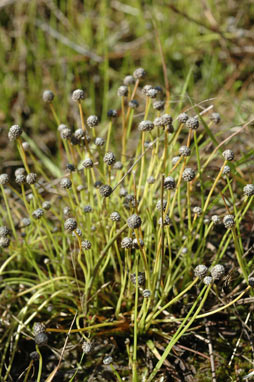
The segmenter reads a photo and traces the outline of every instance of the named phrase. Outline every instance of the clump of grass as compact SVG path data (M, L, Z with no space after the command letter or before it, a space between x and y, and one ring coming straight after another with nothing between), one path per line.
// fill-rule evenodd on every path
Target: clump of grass
M22 180L13 185L11 175L0 174L3 203L1 236L2 260L0 271L2 279L3 317L2 324L5 328L2 343L1 375L4 381L16 373L25 373L27 381L33 367L15 370L14 361L23 339L32 340L32 329L34 321L44 321L47 327L35 337L36 350L39 355L39 365L33 364L39 380L47 372L44 348L53 351L54 333L59 342L68 333L68 339L75 342L88 373L91 361L96 357L96 363L105 368L119 380L123 377L130 377L132 381L153 381L174 348L190 331L194 324L204 325L206 317L211 317L236 303L250 288L248 280L253 264L241 234L244 221L250 215L253 204L253 186L238 167L236 160L241 161L233 151L229 138L218 143L220 119L213 116L213 105L196 104L176 113L170 106L169 100L161 89L144 84L145 71L140 67L118 88L119 113L109 111L107 119L101 121L95 116L83 107L86 92L78 88L72 93L73 105L80 117L80 122L73 130L66 126L53 105L58 102L49 90L43 93L43 99L49 107L49 117L56 121L55 129L59 158L45 158L32 144L24 150L23 128L15 125L10 128L9 137L16 145L24 167ZM122 336L128 340L122 345L122 358L117 353L115 344L111 350L113 357L100 345L97 353L83 359L85 350L76 343L82 340L88 342L113 335L115 343ZM224 274L232 265L239 271L235 281L240 291L231 301L221 297ZM144 345L154 353L153 367L143 366L142 349ZM157 336L166 342L160 355L156 346ZM55 178L49 170L57 168L62 177ZM210 166L216 155L218 166ZM113 362L118 356L121 366ZM231 173L223 171L230 165ZM232 260L226 259L229 251ZM242 187L236 190L236 184Z

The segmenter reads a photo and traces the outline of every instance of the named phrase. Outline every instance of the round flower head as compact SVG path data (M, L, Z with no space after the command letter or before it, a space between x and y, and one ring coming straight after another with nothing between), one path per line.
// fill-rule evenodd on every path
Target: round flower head
M68 127L66 126L68 125L62 124L58 125L58 126L57 130L61 133L62 130Z
M94 183L94 187L98 189L98 187L99 189L101 185L102 187L103 183L99 180L98 180Z
M50 90L45 90L43 93L42 97L44 102L47 103L51 103L53 101L54 97L54 93Z
M36 183L37 179L37 177L38 177L36 173L30 173L26 176L26 180L27 184L31 185Z
M44 323L40 322L35 322L33 326L33 332L34 336L38 335L40 333L45 333L46 329L46 325Z
M150 184L154 184L155 182L155 178L153 176L149 176L147 179L147 183Z
M179 114L177 118L178 122L182 123L186 123L189 118L189 116L184 112L180 114Z
M133 244L133 248L138 249L141 247L144 247L144 241L141 239L139 239L139 241L135 238L132 243Z
M85 99L85 94L84 90L80 89L77 89L73 91L72 96L72 100L77 102L81 102L80 101Z
M92 212L93 209L92 208L90 205L87 205L83 207L83 209L84 213L88 213Z
M78 185L77 187L77 191L80 192L84 190L85 189L84 185Z
M247 184L243 189L244 194L248 196L250 196L254 195L254 185L252 184Z
M188 118L188 120L186 122L186 127L193 130L197 130L199 126L199 122L198 118L194 117L190 117L192 118Z
M88 240L84 240L81 242L81 246L84 250L88 250L91 249L92 246L90 241Z
M51 207L51 203L48 201L44 201L42 204L42 208L45 210L49 210Z
M112 166L115 162L116 161L115 156L113 152L109 152L105 153L103 160L104 162L105 163L110 166L111 164Z
M117 111L118 110L111 109L107 112L107 116L110 118L116 118L118 114Z
M133 243L131 238L127 237L126 237L122 239L121 243L121 247L125 249L129 249L132 248Z
M20 224L22 228L25 227L29 226L31 224L31 220L28 218L25 218L21 219L21 220Z
M197 206L196 205L193 209L193 213L197 215L198 216L200 216L202 213L202 208L201 208Z
M119 196L122 198L127 196L128 192L127 191L124 187L121 187L119 192Z
M173 166L182 158L180 156L176 156L172 158L172 164Z
M85 134L84 130L81 128L77 129L74 131L74 136L79 142L83 137L84 139Z
M70 216L71 212L71 211L70 207L67 206L63 208L63 214L66 216Z
M90 342L84 341L82 345L82 347L83 353L87 354L91 352L92 348L92 343Z
M121 170L123 167L123 165L121 161L118 161L114 163L113 168L116 170Z
M152 88L147 91L147 95L148 97L153 99L156 98L157 94L158 94L158 90L154 88Z
M162 208L161 198L156 204L156 209L161 210ZM167 200L163 199L163 210L165 211L167 204Z
M248 282L251 287L254 287L254 277L249 276L248 278Z
M107 185L102 185L99 189L99 191L101 195L101 196L105 197L109 197L111 194L113 190L112 190L111 186Z
M213 280L214 279L210 276L205 276L203 280L203 282L205 285L209 285L212 284Z
M135 214L131 215L127 220L127 223L128 227L132 229L136 229L140 227L142 223L142 221L140 217L141 216L139 216Z
M38 352L36 351L34 351L29 354L29 355L31 359L31 360L36 361L38 361L40 358L40 356Z
M133 72L133 76L136 80L139 79L143 79L145 77L146 73L144 69L142 68L138 68Z
M67 189L71 188L72 184L72 181L68 178L64 177L66 178L62 178L60 182L60 187L63 189Z
M44 213L43 209L39 208L37 209L34 211L33 211L32 215L34 219L40 219L44 214Z
M0 229L0 237L8 237L6 236L10 235L10 229L9 231L8 227L4 226L1 226Z
M10 244L10 239L7 237L0 237L0 247L3 248L8 248Z
M223 175L229 176L231 172L231 168L227 165L225 165L223 169Z
M77 228L75 228L77 229L72 232L72 236L75 237L77 236L82 237L82 233L81 229Z
M22 167L15 170L15 176L20 175L24 175L25 173L25 168Z
M128 104L131 109L135 109L138 108L139 104L137 100L130 100Z
M119 87L117 93L117 95L121 97L125 97L128 96L128 87L123 85Z
M9 140L12 141L13 141L20 137L23 131L23 129L18 125L14 125L9 129L8 136Z
M225 160L230 161L232 161L234 158L234 154L232 150L226 149L228 150L225 150L222 154L225 159Z
M171 125L173 121L172 117L168 114L164 114L161 116L163 124L165 126Z
M70 139L72 135L72 130L69 128L65 128L61 130L60 134L62 139Z
M68 218L64 223L64 229L69 232L70 232L74 231L77 227L77 222L76 220L72 218Z
M164 179L164 183L163 185L165 189L170 190L174 189L176 187L176 183L174 178L170 176L169 176Z
M151 295L151 291L148 289L144 289L142 293L144 298L149 298Z
M165 101L159 100L158 101L154 101L153 103L153 107L154 109L159 111L163 111L165 106Z
M152 85L148 84L146 84L142 89L142 93L146 95L147 96L148 96L148 92L151 88L152 90Z
M225 269L223 265L219 264L215 265L211 270L211 275L213 279L214 280L218 280L223 277L223 276L225 273Z
M39 346L42 346L47 344L48 340L48 335L46 333L42 332L42 333L37 334L34 339L35 343Z
M170 219L168 215L166 215L164 221L163 220L163 225L167 225L166 226L170 225ZM158 221L158 224L161 225L162 225L162 217L160 217Z
M23 141L22 146L25 152L29 152L30 150L30 144L28 142L24 142Z
M96 115L92 115L88 117L87 120L87 125L91 128L92 128L98 125L99 121L99 119Z
M104 146L105 142L105 139L100 137L96 137L95 141L95 145L100 147Z
M148 120L144 120L140 122L138 127L139 131L152 131L154 127L154 126L153 122L152 122Z
M164 126L163 119L161 117L157 117L153 122L155 127L163 127Z
M135 83L135 80L133 76L132 75L128 75L124 78L123 82L125 86L129 86Z
M217 215L213 215L211 218L212 221L214 225L218 225L221 224L221 220L219 216Z
M121 221L121 217L119 213L117 212L112 212L110 216L110 218L112 221L119 222Z
M203 278L207 272L207 267L205 265L201 264L197 266L196 266L194 270L194 273L195 277Z
M184 180L188 182L193 180L195 177L195 171L191 168L185 168L185 170L183 172L182 177Z
M216 124L219 124L221 120L220 114L216 112L212 113L210 117L211 121L212 121Z
M5 173L4 173L0 175L0 183L1 185L5 185L9 183L9 175Z
M145 283L145 273L143 272L138 272L138 278L137 276L138 285L141 286ZM132 284L136 285L136 273L132 273L130 276L130 280L132 283Z
M66 165L66 170L71 173L72 172L76 171L75 170L75 166L73 164L69 163Z
M113 358L110 356L106 356L103 360L103 364L105 365L109 365L113 362Z
M181 146L179 149L179 155L185 157L186 157L190 156L191 152L190 148L186 146Z
M209 224L210 222L210 217L209 216L205 216L203 221L205 225L206 224Z
M227 228L231 228L235 225L234 216L232 215L225 215L225 217L223 219L224 226Z
M92 168L94 164L93 163L92 159L90 158L85 159L81 164L81 167L84 168Z

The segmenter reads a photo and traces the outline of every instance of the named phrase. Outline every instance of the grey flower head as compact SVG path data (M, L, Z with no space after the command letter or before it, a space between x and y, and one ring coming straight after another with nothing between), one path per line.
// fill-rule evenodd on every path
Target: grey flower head
M244 194L248 196L250 196L254 195L254 185L252 184L247 184L243 189Z
M225 159L225 160L230 161L232 161L234 158L234 154L232 150L226 149L228 150L225 150L222 154Z
M63 124L62 124L58 125L57 131L58 130L60 133L63 129L67 128L67 125Z
M223 219L224 226L227 228L231 228L235 225L234 216L229 214L230 215L225 215Z
M15 171L15 176L20 175L24 175L25 173L25 168L23 167L19 168L18 167Z
M34 339L35 343L39 346L42 346L47 344L48 340L48 335L46 333L42 332L42 333L37 334Z
M0 237L8 237L6 236L10 235L10 229L9 231L8 227L4 226L1 226L0 229Z
M23 131L23 129L18 125L15 125L11 126L8 133L8 137L10 141L13 141L20 137Z
M119 222L121 221L121 217L119 213L117 212L112 212L110 216L110 219L113 221Z
M72 96L72 100L77 102L81 102L80 101L85 99L85 94L84 90L80 89L77 89L73 91Z
M176 156L172 158L172 164L173 166L182 158L180 156Z
M93 209L92 208L90 205L87 205L83 207L83 209L84 213L88 213L92 212Z
M118 115L117 110L111 109L107 112L107 116L110 118L116 118Z
M142 223L142 221L140 217L141 216L139 216L135 214L131 215L127 220L127 223L128 227L132 229L136 229L140 227Z
M69 232L70 232L74 231L77 227L77 222L76 220L72 218L68 218L64 223L64 229Z
M138 285L140 286L144 285L145 281L145 273L143 272L138 272L138 278L137 276ZM132 273L130 276L130 280L134 286L135 284L136 286L136 273Z
M199 121L197 117L190 117L192 118L188 118L188 120L186 122L186 127L193 130L197 130L199 126Z
M221 120L220 114L216 112L212 113L210 117L211 121L215 122L215 124L219 124Z
M163 125L165 126L172 125L173 120L171 116L172 115L167 114L163 114L161 117Z
M113 191L111 187L112 186L106 185L102 185L99 189L99 191L101 195L101 196L105 197L109 197Z
M98 125L99 121L99 119L96 115L92 115L88 117L87 120L87 125L91 128L92 128Z
M142 93L146 95L147 97L148 93L148 92L151 88L152 90L152 85L148 84L146 84L142 89Z
M190 148L186 146L181 146L179 149L179 155L182 156L186 157L190 156L191 152Z
M223 277L223 276L225 273L225 269L223 265L219 264L215 265L211 270L211 275L213 279L214 280L218 280Z
M154 101L153 104L153 108L156 110L160 111L164 110L165 105L165 101L159 100L158 101Z
M221 224L221 220L219 216L217 215L213 215L211 218L212 221L214 225L218 225Z
M132 243L133 247L133 248L138 249L141 247L141 248L144 247L144 241L141 239L140 238L138 242L137 238L134 238Z
M101 188L99 187L103 185L103 184L100 180L96 180L98 181L95 181L94 186L96 189Z
M193 180L195 177L195 171L191 168L185 168L185 170L183 172L182 177L184 180L188 182Z
M110 166L111 165L113 165L114 164L116 160L115 156L113 152L109 152L105 153L103 160L104 162L105 163Z
M113 358L110 356L106 356L103 360L103 364L105 365L109 365L113 362Z
M195 206L193 209L193 213L197 215L198 216L200 216L202 213L202 208L198 206Z
M81 242L81 246L84 250L88 250L91 249L92 245L90 241L88 240L84 240Z
M189 117L184 111L183 113L179 114L177 118L177 120L181 123L186 123L189 118Z
M72 236L75 237L77 236L82 237L82 232L80 228L76 228L72 233Z
M69 178L65 177L61 179L60 183L60 187L63 189L67 189L71 188L72 184L71 180Z
M93 160L90 158L88 158L84 160L81 164L81 168L92 168L94 165Z
M22 146L25 152L29 152L30 150L30 144L28 142L24 142L23 141Z
M154 88L152 88L147 91L147 96L153 99L156 98L157 94L158 94L158 90Z
M162 204L161 199L159 199L156 204L156 209L161 210L162 208ZM163 210L165 211L167 204L167 200L163 199Z
M128 192L124 187L121 187L119 192L119 196L122 198L127 196Z
M154 184L155 182L155 178L153 176L149 176L147 179L147 183L150 184Z
M170 225L170 219L168 215L166 215L164 221L163 220L163 225ZM158 224L161 225L162 225L162 217L160 217L158 221Z
M121 97L125 97L128 96L128 87L123 85L119 87L117 93L117 95Z
M51 103L53 101L54 97L54 93L50 90L45 90L43 93L42 97L44 102L47 103Z
M131 109L135 109L139 107L139 102L136 100L130 100L128 104Z
M207 267L205 265L201 264L197 266L196 266L194 270L194 273L195 277L203 278L207 272Z
M33 332L34 336L39 335L37 334L42 333L46 332L46 325L42 322L35 322L33 326Z
M35 212L34 210L32 214L33 218L38 219L40 219L44 214L44 213L43 209L39 208L35 210Z
M210 276L205 276L203 280L203 282L205 285L209 285L212 284L213 280L214 279Z
M1 185L5 185L9 183L9 175L5 173L1 174L0 175L0 183Z
M70 207L66 206L63 208L63 214L66 216L70 216L71 212L71 211Z
M223 175L229 176L231 172L231 168L227 165L225 165L223 169Z
M158 118L155 118L153 122L155 127L162 127L164 126L163 119L160 117L156 117Z
M144 289L142 293L144 298L148 298L151 297L151 291L148 289Z
M137 68L133 73L133 77L136 79L143 79L145 77L146 73L144 69L142 68Z
M116 161L113 166L114 169L117 170L121 170L123 167L123 165L121 161Z
M31 185L36 183L37 179L37 177L38 177L36 173L30 173L26 176L26 180L27 184Z
M95 141L95 145L100 147L104 146L105 142L105 139L101 137L96 137Z
M60 133L62 139L70 139L72 136L72 131L71 129L67 127L67 128L62 129ZM75 134L74 136L76 137Z
M129 86L135 83L135 80L133 76L132 75L128 75L124 78L123 83L125 86Z
M138 127L139 131L152 131L154 127L153 121L152 123L150 120L144 120L140 122Z
M0 237L0 247L3 248L8 248L10 244L10 239L7 237Z
M74 131L74 136L79 142L83 137L84 139L85 134L84 130L81 128L77 129Z
M44 201L42 204L42 208L45 210L49 210L51 207L51 203L48 201Z
M164 183L163 185L165 189L170 190L174 189L176 187L176 183L174 178L170 176L169 176L164 179Z
M30 225L31 223L31 222L30 218L22 218L20 223L21 227L26 227Z
M82 349L85 354L87 354L91 352L92 348L92 343L87 341L84 341L82 344Z
M127 237L126 237L122 239L121 243L121 247L125 249L129 249L132 248L133 242L131 238Z

